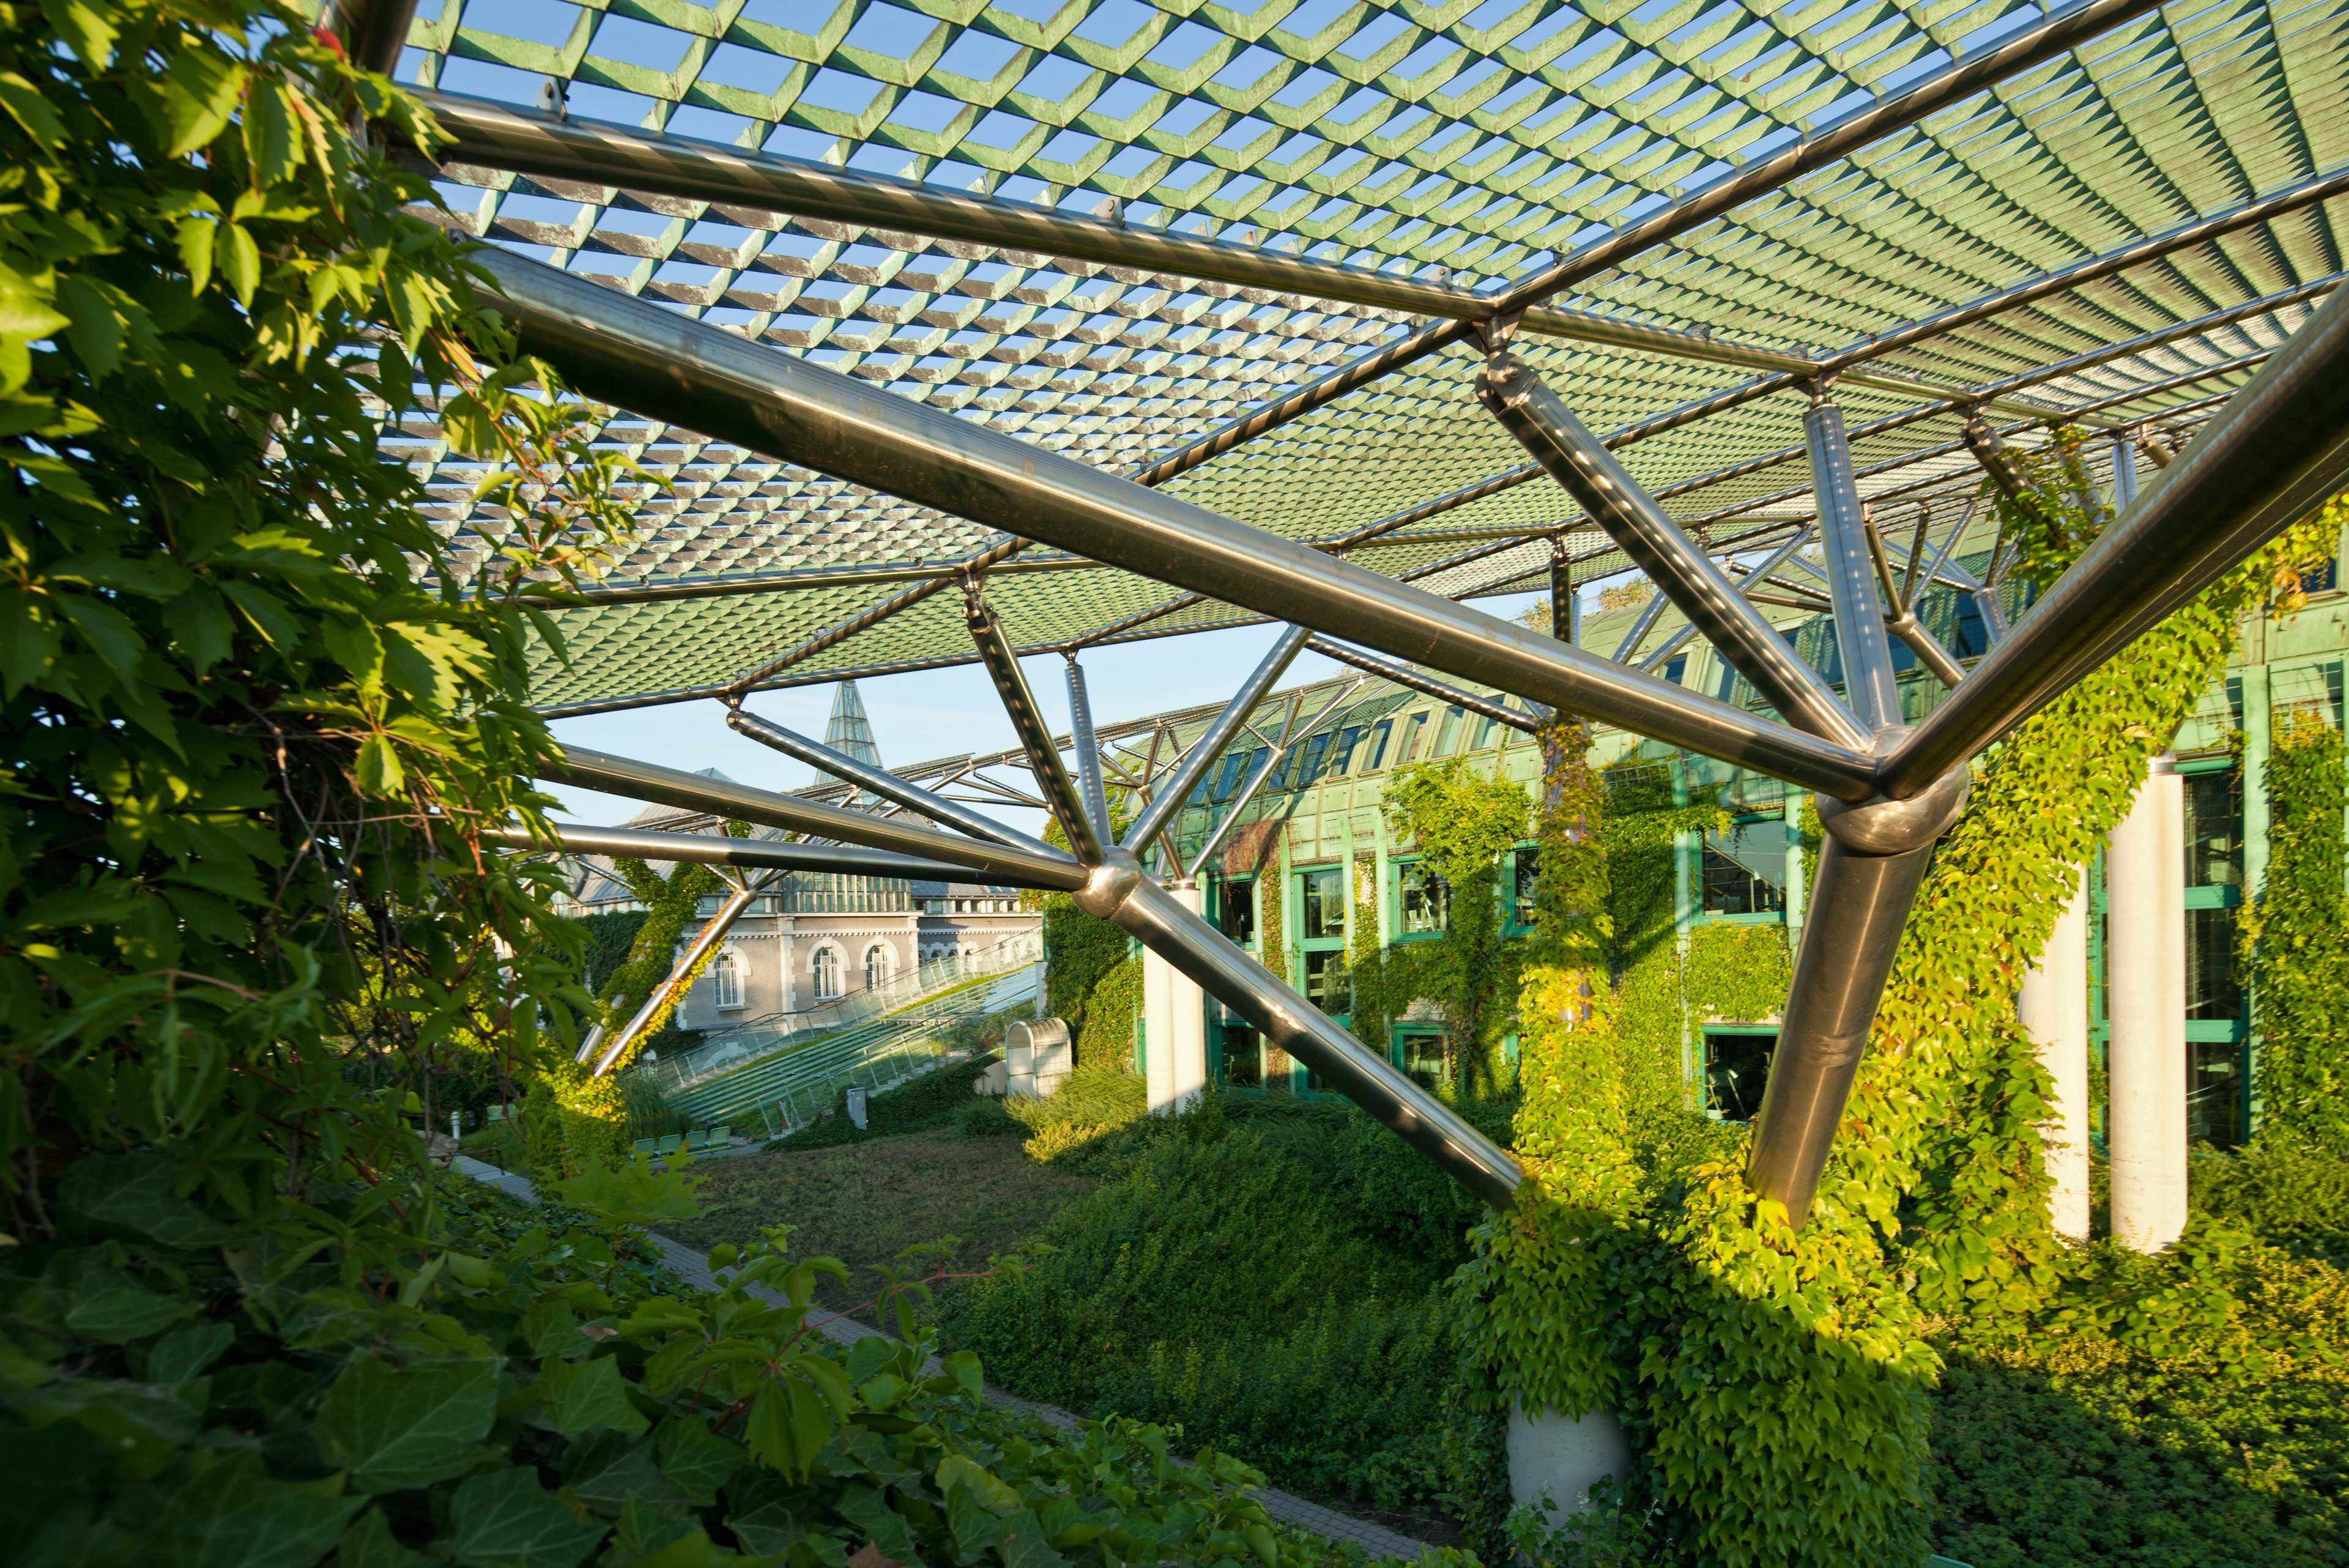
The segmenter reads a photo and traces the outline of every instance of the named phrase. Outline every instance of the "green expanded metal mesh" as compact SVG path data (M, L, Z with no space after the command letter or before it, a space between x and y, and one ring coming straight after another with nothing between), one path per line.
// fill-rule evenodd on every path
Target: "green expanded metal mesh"
M2042 15L2016 3L1617 4L1129 0L785 0L721 5L422 0L400 75L447 90L668 131L1176 231L1475 285L1514 276ZM1780 350L1820 353L2348 164L2349 0L2303 5L2181 0L1592 280L1561 305ZM459 227L799 356L1112 469L1127 472L1419 324L1391 311L690 201L452 167L439 188ZM812 573L812 581L764 593L563 611L573 662L540 669L537 696L551 707L723 683L903 588L823 580L880 566L948 562L987 545L989 531L698 436L634 410L604 431L672 481L621 582ZM1191 500L1292 538L1330 537L1519 465L1524 456L1473 397L1474 355L1449 351L1201 466L1172 487ZM1881 366L1969 387L2331 275L2344 266L2333 208L2323 202L1891 354ZM1355 553L1362 563L1457 596L1533 581L1575 509L1545 480L1466 505ZM1747 379L1736 366L1590 344L1521 339L1519 347L1597 429L1630 424ZM989 593L1022 644L1065 643L1169 601L1171 588L1089 567L999 575ZM1624 449L1635 475L1663 488L1801 442L1799 396L1767 397ZM2276 346L2312 306L2299 304L2036 388L2055 407L2098 402ZM965 656L960 609L941 595L793 668L795 679ZM478 470L415 418L393 440L425 474L460 563L494 542L502 524L470 501ZM1799 461L1672 498L1677 516L1806 513ZM1854 444L1862 467L1951 441L1958 420L1943 416ZM2130 419L2220 394L2253 373L2241 366L2110 410ZM1875 476L1864 494L1968 471L1961 452ZM1899 395L1846 386L1837 395L1854 426L1914 404ZM1153 634L1247 618L1211 603L1149 622Z

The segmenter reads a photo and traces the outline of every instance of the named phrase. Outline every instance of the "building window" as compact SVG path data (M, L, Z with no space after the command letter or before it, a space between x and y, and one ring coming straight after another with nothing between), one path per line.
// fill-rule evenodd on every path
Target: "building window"
M2185 810L2186 879L2187 887L2240 887L2243 869L2242 797L2240 770L2230 766L2221 770L2189 775L2182 779Z
M1255 913L1252 882L1247 881L1226 881L1220 882L1217 890L1217 925L1222 934L1237 946L1247 947L1253 944Z
M1397 761L1398 766L1404 766L1419 760L1425 727L1430 715L1425 710L1408 716Z
M1329 773L1332 778L1344 776L1350 767L1354 754L1363 734L1362 726L1351 726L1340 729L1337 735Z
M1328 732L1310 737L1304 748L1293 787L1303 788L1311 785L1321 776L1323 763L1332 738Z
M1783 913L1788 832L1782 815L1736 823L1727 835L1707 833L1702 851L1702 911L1710 915L1753 915Z
M1706 1110L1720 1119L1748 1122L1759 1112L1776 1042L1776 1032L1719 1031L1708 1029L1704 1032Z
M1222 1083L1228 1088L1260 1088L1263 1082L1262 1046L1260 1037L1255 1029L1244 1024L1226 1023L1220 1030Z
M1387 719L1380 721L1371 727L1369 738L1370 754L1363 767L1363 772L1376 771L1383 766L1388 744L1392 730L1392 720Z
M812 959L812 971L815 995L818 999L830 999L841 995L841 955L836 949L826 946L817 949Z
M1302 935L1309 940L1333 938L1342 940L1345 934L1345 910L1343 879L1340 868L1323 868L1306 872L1300 874Z
M1351 1013L1350 978L1342 947L1319 950L1308 950L1302 954L1305 984L1304 990L1307 1000L1333 1019Z
M1457 705L1445 709L1439 726L1432 758L1439 759L1450 757L1460 738L1464 718L1464 709Z
M1399 865L1401 931L1403 935L1442 933L1447 926L1449 889L1443 878L1423 861Z
M1518 927L1530 927L1535 924L1538 892L1539 871L1539 851L1533 847L1522 847L1514 851L1512 876L1512 921Z
M864 957L864 984L868 990L876 989L887 982L890 977L892 969L891 955L885 944L876 944L869 948Z
M718 1009L735 1009L742 1006L740 966L738 956L730 951L720 951L712 963L711 973L714 1005Z
M1399 1028L1394 1033L1392 1049L1395 1064L1423 1088L1434 1088L1443 1081L1446 1073L1444 1045L1446 1037L1441 1033L1420 1029L1408 1031Z

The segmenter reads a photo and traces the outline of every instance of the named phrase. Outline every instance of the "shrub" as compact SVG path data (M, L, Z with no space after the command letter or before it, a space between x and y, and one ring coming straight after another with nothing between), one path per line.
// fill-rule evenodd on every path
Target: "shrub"
M1464 1221L1467 1211L1441 1182L1422 1183L1415 1154L1342 1103L1211 1096L1202 1109L1181 1118L1139 1118L1107 1140L1122 1168L1106 1186L1062 1212L1047 1230L1031 1270L950 1286L939 1298L940 1319L948 1341L980 1352L999 1382L1026 1396L1181 1425L1185 1440L1244 1454L1283 1485L1366 1499L1384 1508L1427 1507L1441 1495L1445 1388L1458 1368L1460 1325L1438 1286L1466 1249L1445 1215Z
M1082 1064L1072 1069L1050 1096L1004 1099L1003 1112L1029 1130L1028 1153L1041 1161L1053 1161L1088 1149L1109 1133L1143 1117L1146 1110L1146 1087L1123 1061Z
M2239 1223L2270 1243L2301 1257L2322 1259L2336 1267L2349 1268L2349 1155L2266 1132L2238 1153L2198 1145L2191 1159L2190 1185L2195 1210Z
M956 1124L965 1109L974 1099L971 1086L999 1057L992 1053L970 1060L937 1068L892 1089L867 1098L867 1128L859 1130L847 1115L844 1088L830 1109L809 1127L768 1143L767 1149L787 1150L822 1149Z

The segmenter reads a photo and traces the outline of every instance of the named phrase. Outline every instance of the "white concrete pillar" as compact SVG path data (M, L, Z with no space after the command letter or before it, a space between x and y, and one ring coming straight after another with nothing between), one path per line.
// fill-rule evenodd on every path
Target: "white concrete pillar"
M1171 1000L1173 971L1166 962L1146 946L1142 950L1144 1075L1147 1109L1153 1114L1171 1112L1175 1099Z
M2172 757L2158 757L2129 814L2109 836L2106 856L2111 1217L2113 1236L2136 1251L2158 1253L2179 1237L2188 1218L2183 796Z
M1143 1008L1146 1037L1145 1079L1148 1109L1154 1113L1175 1114L1194 1107L1207 1083L1203 992L1198 985L1145 947L1143 954ZM1202 909L1202 894L1196 887L1170 887L1171 895L1195 913Z
M1513 1402L1506 1439L1512 1502L1542 1510L1553 1528L1588 1505L1589 1488L1610 1477L1619 1484L1630 1478L1632 1455L1618 1418L1611 1410L1598 1409L1572 1420L1549 1410L1528 1418L1521 1404Z
M1167 980L1169 1026L1170 1081L1174 1109L1180 1112L1195 1107L1207 1085L1207 1063L1204 991L1201 986L1170 965L1164 966ZM1194 914L1203 913L1203 892L1195 884L1170 888L1171 895Z
M2088 969L2088 877L2075 869L2076 892L2059 916L2035 966L2026 974L2017 998L2018 1017L2025 1033L2039 1046L2039 1058L2054 1078L2053 1115L2044 1132L2044 1157L2052 1184L2049 1206L2056 1233L2077 1241L2087 1241L2090 1230L2089 985Z

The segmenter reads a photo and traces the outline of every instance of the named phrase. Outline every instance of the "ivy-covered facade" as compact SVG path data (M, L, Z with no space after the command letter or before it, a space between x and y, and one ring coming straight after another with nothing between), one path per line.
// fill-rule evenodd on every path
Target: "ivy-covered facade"
M1477 774L1535 788L1542 773L1541 748L1529 733L1381 679L1368 679L1309 733L1297 736L1203 866L1194 866L1287 717L1302 722L1353 683L1350 675L1277 694L1264 720L1209 769L1172 830L1178 859L1198 877L1206 913L1231 937L1415 1076L1432 1083L1452 1073L1442 1005L1384 986L1391 1015L1372 1017L1357 1006L1365 955L1402 954L1442 940L1455 895L1388 810L1390 789L1406 769L1458 759ZM1616 966L1624 971L1668 948L1682 1024L1678 1057L1688 1102L1724 1119L1745 1120L1758 1106L1775 1036L1788 954L1798 940L1817 827L1806 828L1806 796L1775 780L1603 727L1595 732L1589 758L1606 785ZM2245 902L2264 879L2271 849L2269 766L2279 727L2313 722L2339 729L2349 641L2349 597L2339 590L2337 561L2309 579L2309 606L2289 621L2247 620L2223 681L2208 691L2174 741L2187 795L2188 1028L2193 1137L2224 1146L2246 1140L2264 1113L2254 1088L2253 991L2241 955ZM1227 1088L1314 1092L1312 1077L1208 1000L1210 1076ZM1942 586L1920 594L1919 614L1967 663L1985 650L1982 617L1970 596ZM1748 686L1698 643L1657 667L1688 689L1760 706ZM1500 869L1494 896L1505 936L1529 934L1536 859L1528 838ZM1777 615L1788 639L1832 679L1840 674L1827 618ZM2105 1038L2102 867L2092 880L2092 1003L2098 1051ZM1602 654L1615 649L1641 606L1619 603L1586 618L1578 641ZM1929 710L1941 690L1899 647L1905 707L1912 719ZM2000 593L2008 616L2027 611L2027 589L2012 582ZM1145 1062L1150 1043L1136 1013L1135 1063ZM1668 618L1650 632L1650 649L1673 630ZM1960 564L1986 567L1988 549Z

